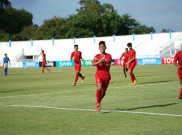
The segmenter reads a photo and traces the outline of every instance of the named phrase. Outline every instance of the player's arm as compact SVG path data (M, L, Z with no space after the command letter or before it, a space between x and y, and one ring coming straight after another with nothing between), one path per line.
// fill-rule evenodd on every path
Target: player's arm
M96 66L103 62L104 62L105 58L100 59L100 60L95 57L93 61L92 62L92 66Z
M177 68L181 68L179 64L177 62L179 58L178 53L177 53L174 58L174 64Z
M70 60L74 60L73 57L73 53L71 53L71 55Z
M82 52L80 57L82 61L83 60L84 60L82 57Z
M123 58L124 54L125 53L123 53L120 58L121 60Z
M111 64L112 59L111 56L106 60L108 61L103 61L102 64L106 66L110 66Z

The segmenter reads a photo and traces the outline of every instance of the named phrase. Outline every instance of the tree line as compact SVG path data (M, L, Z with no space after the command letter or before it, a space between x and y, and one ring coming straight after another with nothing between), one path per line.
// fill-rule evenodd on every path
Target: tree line
M80 7L77 11L77 13L68 17L64 18L58 17L54 17L51 19L45 20L41 26L33 25L32 18L33 20L33 15L29 12L23 9L18 10L12 7L10 2L7 0L0 0L0 41L6 41L11 40L15 41L28 40L32 39L39 40L50 39L54 37L56 39L63 39L76 37L79 38L98 36L110 36L114 34L117 35L128 35L133 33L138 34L144 34L152 32L155 33L155 29L153 27L149 27L145 25L140 24L137 20L130 15L129 14L119 15L111 4L102 4L97 0L79 0ZM163 29L164 33L170 30L168 29Z

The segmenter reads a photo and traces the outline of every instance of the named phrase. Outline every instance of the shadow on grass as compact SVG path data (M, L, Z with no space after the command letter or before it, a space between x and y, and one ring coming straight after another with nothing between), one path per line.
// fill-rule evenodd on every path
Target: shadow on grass
M4 91L0 91L0 93L5 93L12 92L23 91L25 90L20 89L22 90L16 90Z
M165 107L175 105L179 103L171 103L169 104L164 104L156 105L148 106L138 107L126 109L115 109L118 110L128 111L141 109L152 108L161 107Z
M171 103L169 104L164 104L156 105L148 106L138 107L126 109L118 109L120 108L113 109L116 111L129 111L141 109L151 108L160 107L165 107L175 105L179 103ZM111 113L111 111L106 112L108 111L104 112L101 113L104 114ZM113 112L114 112L115 111L113 111Z
M163 81L158 81L148 82L144 82L140 83L140 82L137 84L150 84L161 83L172 82L174 80L165 80Z

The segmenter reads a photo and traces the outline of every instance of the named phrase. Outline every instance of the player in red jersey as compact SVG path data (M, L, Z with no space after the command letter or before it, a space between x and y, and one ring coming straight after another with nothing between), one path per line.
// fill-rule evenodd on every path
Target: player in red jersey
M127 64L129 57L128 52L128 48L125 48L125 52L121 55L120 59L122 59L124 56L123 68L123 72L125 76L125 79L127 77L126 74L127 70L128 72Z
M131 84L134 85L136 84L136 79L134 73L133 75L133 71L136 65L136 61L135 60L136 56L136 52L135 51L132 47L132 43L128 43L127 45L129 49L128 53L129 57L129 59L127 63L128 67L128 70L131 77Z
M174 59L174 64L178 69L178 74L181 85L180 93L178 98L181 99L182 99L182 50L178 52L177 52Z
M44 68L46 68L49 73L50 71L50 69L46 67L46 53L45 55L44 50L42 50L41 54L42 52L42 74L44 74Z
M101 110L101 106L100 103L103 98L104 97L109 84L111 78L109 70L110 70L110 66L112 59L110 54L105 52L106 48L106 45L104 41L100 41L99 44L99 46L100 54L98 54L95 56L93 61L92 62L92 66L97 66L97 70L95 76L96 83L97 87L96 96L97 99L95 103L96 105L96 110L99 111Z
M74 60L75 72L76 70L75 82L71 85L76 86L76 84L79 76L80 77L82 78L82 83L83 83L85 76L84 78L80 72L81 70L81 60L85 60L82 58L82 52L80 51L78 51L78 45L74 45L74 49L75 51L71 53L71 55L70 60Z

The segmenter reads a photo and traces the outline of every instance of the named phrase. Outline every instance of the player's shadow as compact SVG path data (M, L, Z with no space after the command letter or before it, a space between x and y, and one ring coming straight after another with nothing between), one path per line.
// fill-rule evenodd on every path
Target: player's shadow
M128 111L141 109L152 108L161 107L165 107L175 105L179 103L170 103L168 104L164 104L154 105L148 106L138 107L126 109L115 109L117 110Z
M149 84L160 83L164 83L174 81L172 80L165 80L163 81L158 81L146 82L142 82L137 84Z
M11 92L24 91L23 89L19 89L21 90L16 90L4 91L0 91L0 93L6 93Z

